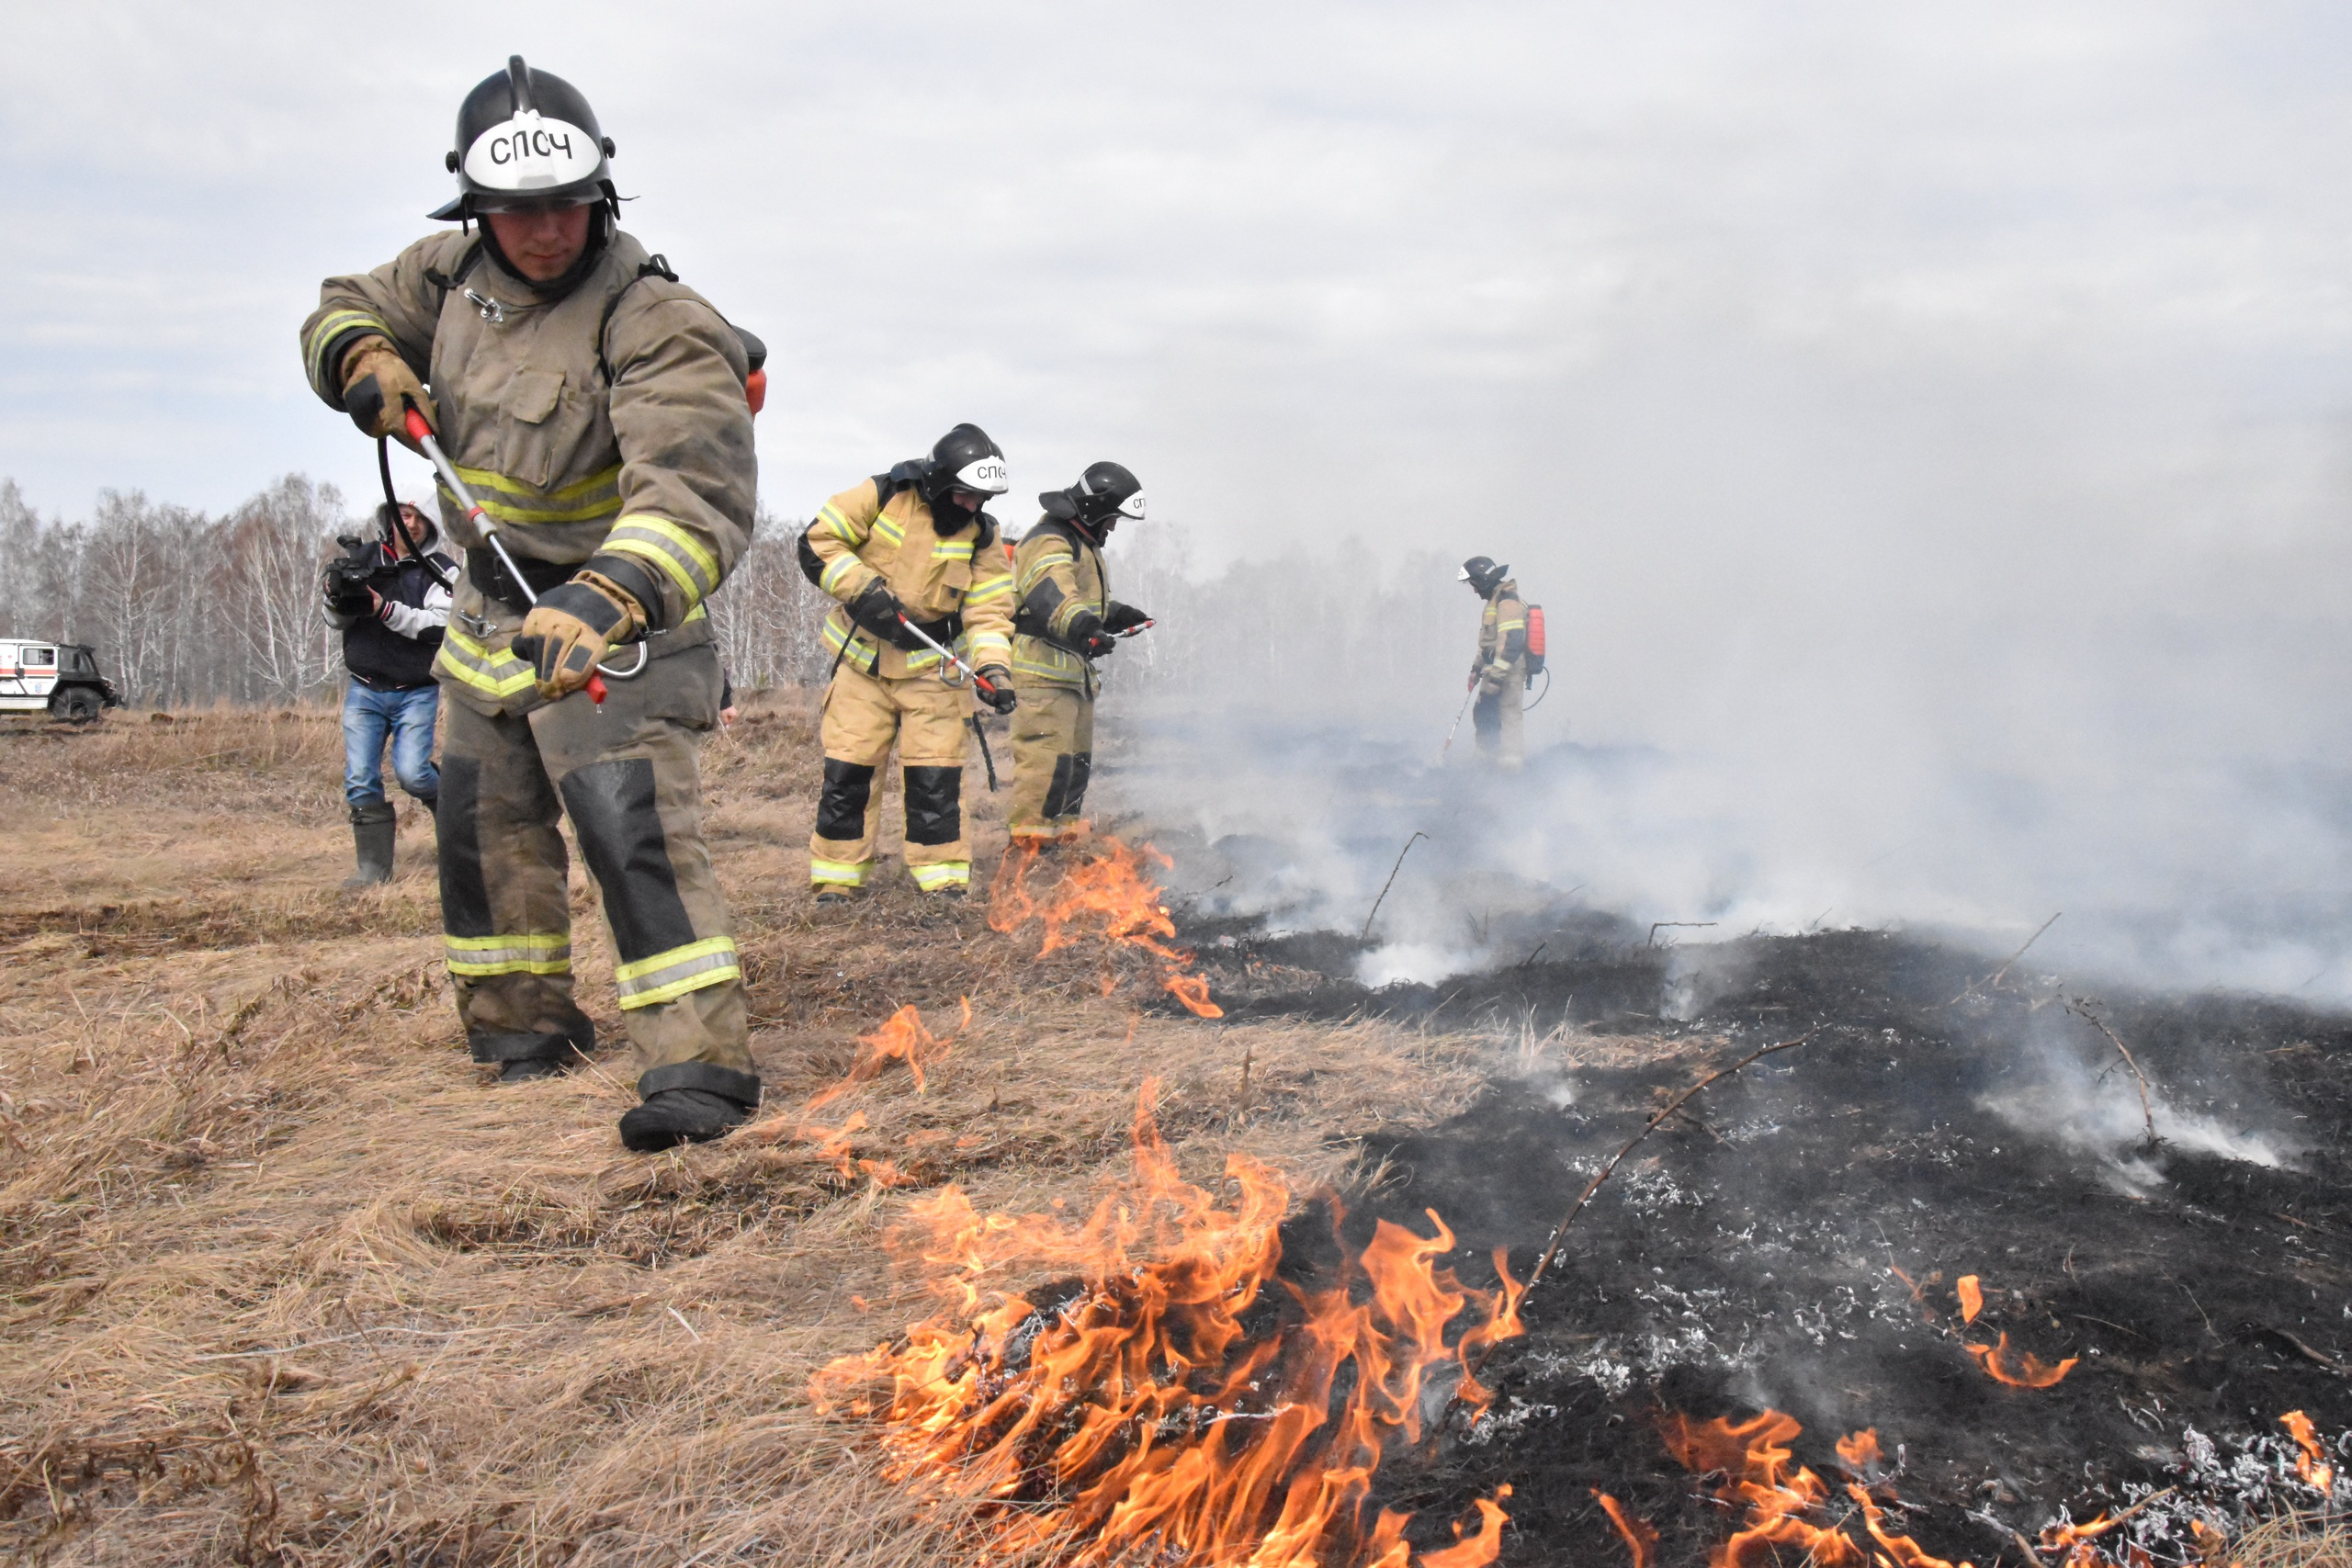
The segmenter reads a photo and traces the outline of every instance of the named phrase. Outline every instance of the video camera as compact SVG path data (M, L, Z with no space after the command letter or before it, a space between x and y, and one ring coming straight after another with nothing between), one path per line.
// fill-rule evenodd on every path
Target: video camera
M369 610L371 581L383 570L379 543L356 535L338 536L336 541L345 553L329 562L322 573L324 592L329 605L337 615L364 615Z

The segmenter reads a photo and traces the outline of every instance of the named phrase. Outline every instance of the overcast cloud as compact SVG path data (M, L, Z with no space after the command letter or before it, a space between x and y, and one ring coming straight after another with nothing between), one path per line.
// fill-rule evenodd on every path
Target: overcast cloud
M630 229L773 348L762 494L786 517L970 417L1004 443L1022 500L1100 456L1128 461L1201 564L1324 548L1503 557L1554 615L1564 690L1530 735L1653 745L1696 759L1758 818L1756 854L1798 884L1838 840L1944 839L1879 897L2032 926L2071 890L2207 891L2335 954L2352 928L2352 830L2344 804L2347 431L2348 12L2315 4L1710 4L807 6L17 7L0 27L0 195L17 262L0 310L0 465L46 513L79 514L102 485L218 509L291 468L368 492L371 450L302 387L293 336L323 274L377 264L427 230L457 101L514 50L583 88L616 140ZM1446 646L1425 693L1392 694L1390 723L1442 729L1467 647ZM2273 974L2183 959L2185 978ZM1283 672L1346 696L1344 670Z

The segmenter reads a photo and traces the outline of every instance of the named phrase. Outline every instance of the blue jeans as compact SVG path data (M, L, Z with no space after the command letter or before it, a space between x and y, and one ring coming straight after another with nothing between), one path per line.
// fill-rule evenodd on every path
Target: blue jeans
M345 796L349 805L381 803L385 797L381 762L388 733L390 739L393 769L401 786L413 796L429 803L437 798L439 773L432 759L439 694L437 684L406 691L376 691L354 680L348 685L343 711L343 728L346 750Z

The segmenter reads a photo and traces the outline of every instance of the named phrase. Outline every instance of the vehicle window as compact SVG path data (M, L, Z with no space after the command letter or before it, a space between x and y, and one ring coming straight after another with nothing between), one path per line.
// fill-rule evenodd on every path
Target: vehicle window
M65 652L64 668L77 674L88 674L96 672L91 655L85 649L70 649Z
M23 662L28 666L53 667L55 663L55 649L47 648L29 648L25 650Z

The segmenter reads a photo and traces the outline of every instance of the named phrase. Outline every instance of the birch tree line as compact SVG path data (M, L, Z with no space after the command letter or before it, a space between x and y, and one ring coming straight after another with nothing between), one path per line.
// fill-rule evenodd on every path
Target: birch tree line
M353 509L337 489L292 473L219 516L150 500L141 492L103 491L85 520L40 518L10 480L0 479L0 634L94 645L101 668L134 706L175 708L219 704L288 705L337 700L344 682L339 638L324 621L319 575L344 535L373 532L372 505ZM1159 624L1102 661L1102 694L1112 707L1162 701L1331 711L1459 688L1476 626L1476 604L1453 581L1453 562L1425 555L1396 561L1385 577L1359 561L1343 575L1312 557L1241 562L1204 579L1193 571L1179 525L1130 523L1105 553L1115 595L1151 611ZM807 581L796 558L800 523L762 513L750 548L710 604L719 652L740 693L823 682L833 660L820 630L833 603Z

